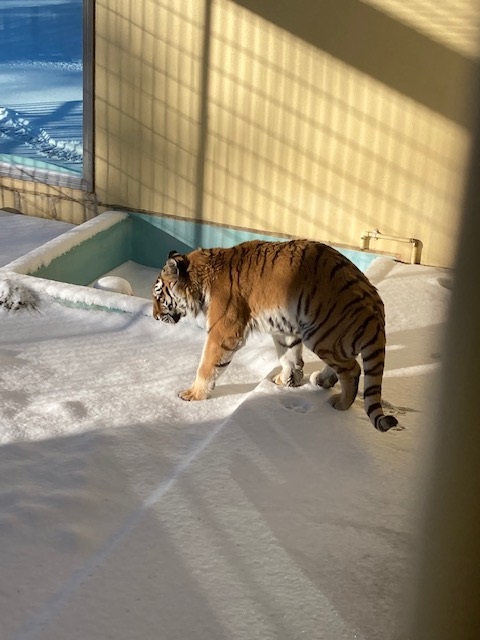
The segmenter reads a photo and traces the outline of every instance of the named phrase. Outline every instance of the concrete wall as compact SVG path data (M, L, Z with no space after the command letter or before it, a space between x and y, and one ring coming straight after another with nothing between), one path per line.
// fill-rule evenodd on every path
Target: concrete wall
M432 30L433 20L417 25L414 18L426 11L396 17L395 2L296 0L96 0L95 113L95 196L84 217L117 206L263 231L309 237L344 245L359 246L361 233L377 227L384 234L419 238L423 244L422 263L452 266L466 162L470 141L470 79L477 66L476 54L461 33L453 43L450 28ZM378 240L371 245L372 250L400 252L408 261L410 247ZM63 219L79 221L70 197L56 207ZM41 206L26 207L30 186L20 185L23 212L45 215ZM438 6L451 4L446 0L431 4L432 16L438 15Z

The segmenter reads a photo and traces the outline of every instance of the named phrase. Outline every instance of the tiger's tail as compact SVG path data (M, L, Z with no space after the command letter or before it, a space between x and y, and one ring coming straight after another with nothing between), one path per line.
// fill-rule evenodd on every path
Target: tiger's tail
M381 432L385 432L399 423L394 416L384 414L381 401L382 383L385 355L385 337L384 332L380 329L377 334L377 339L372 343L368 344L361 349L361 353L363 362L364 378L364 402L365 410L375 428Z

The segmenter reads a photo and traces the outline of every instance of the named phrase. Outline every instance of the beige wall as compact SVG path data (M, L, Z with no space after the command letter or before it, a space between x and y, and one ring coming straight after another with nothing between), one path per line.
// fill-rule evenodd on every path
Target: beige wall
M34 216L65 221L75 224L79 224L95 216L98 212L93 194L89 194L82 191L69 188L45 185L37 182L8 178L0 176L0 209L11 210Z
M397 20L394 0L369 2L300 0L96 0L95 197L98 211L119 206L277 233L305 236L358 247L362 232L375 228L388 235L415 237L423 242L422 263L452 265L469 140L469 79L475 66L476 53L460 32L457 43L443 39L441 29L431 33L402 14ZM376 241L371 249L401 251L408 260L409 246ZM465 14L455 13L456 26L462 17L471 25L468 0L461 2ZM412 16L425 15L427 2L415 12L416 0L409 0ZM439 14L439 5L450 6L449 0L439 0L431 5L432 16ZM62 207L73 209L68 197Z

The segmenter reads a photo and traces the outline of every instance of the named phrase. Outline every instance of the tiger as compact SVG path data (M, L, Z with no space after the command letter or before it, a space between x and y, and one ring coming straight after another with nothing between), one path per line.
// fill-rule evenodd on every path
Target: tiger
M311 384L327 389L340 382L340 393L331 396L330 403L337 410L347 410L357 397L361 369L356 357L361 355L364 375L364 408L373 426L380 432L385 432L397 424L396 418L383 412L381 398L386 342L384 305L377 290L360 269L344 255L330 245L308 239L293 239L288 241L251 240L228 248L199 248L185 255L171 251L153 286L153 318L172 324L187 316L195 318L203 314L206 321L206 340L193 384L178 395L185 401L199 401L209 397L220 375L230 363L235 352L244 345L249 335L254 331L271 333L281 368L273 380L276 384L291 387L301 386L304 376L303 345L323 360L324 368L310 375Z

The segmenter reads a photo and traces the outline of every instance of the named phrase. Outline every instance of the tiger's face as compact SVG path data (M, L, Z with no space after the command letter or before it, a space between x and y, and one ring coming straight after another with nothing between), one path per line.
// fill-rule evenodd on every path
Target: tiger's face
M153 315L155 319L160 320L167 323L174 324L187 314L187 305L181 273L181 262L184 258L176 252L171 252L166 263L156 281L153 287L152 293L153 299Z
M179 309L172 288L159 276L153 288L153 315L155 319L172 324L177 323L184 314Z

